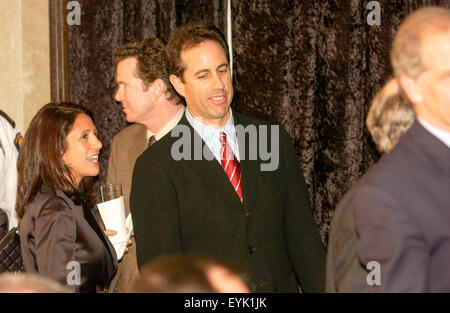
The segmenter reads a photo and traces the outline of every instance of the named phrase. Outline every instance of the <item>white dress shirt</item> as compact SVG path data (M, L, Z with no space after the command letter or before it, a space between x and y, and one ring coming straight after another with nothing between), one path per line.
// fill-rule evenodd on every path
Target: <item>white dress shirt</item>
M448 147L450 148L450 132L445 131L434 126L427 122L423 119L419 117L417 117L418 120L422 126L441 141Z
M181 119L185 111L185 109L184 105L181 105L181 107L177 114L160 130L155 134L153 134L149 129L147 135L147 140L149 140L152 135L154 135L156 140L158 141L159 140L172 130L178 123Z

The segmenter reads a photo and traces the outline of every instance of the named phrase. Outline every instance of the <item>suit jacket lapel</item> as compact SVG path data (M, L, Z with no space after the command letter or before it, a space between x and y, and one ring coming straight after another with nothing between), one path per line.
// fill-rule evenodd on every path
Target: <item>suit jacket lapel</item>
M108 277L105 277L105 285L108 285L114 276L117 270L118 262L116 253L114 247L101 229L92 213L90 209L82 205L85 216L85 218L92 228L97 234L111 257L109 259L105 257L105 261L106 271Z
M110 259L105 259L105 264L107 267L107 272L109 277L105 278L107 284L111 280L117 269L117 256L114 248L100 227L91 210L87 205L80 204L84 214L84 218L98 236L104 245L106 249L111 257ZM61 191L57 190L57 194L65 199L66 202L71 204L76 205L66 194Z
M260 164L260 160L258 159L257 142L251 142L248 137L249 136L244 137L237 135L240 156L241 156L240 164L241 168L241 180L243 195L243 203L244 211L248 211L253 200L255 196L255 191L258 181L260 170L259 168ZM242 119L239 114L234 111L233 113L235 126L240 125L245 127L247 126ZM256 160L251 160L250 156L255 155L257 156Z

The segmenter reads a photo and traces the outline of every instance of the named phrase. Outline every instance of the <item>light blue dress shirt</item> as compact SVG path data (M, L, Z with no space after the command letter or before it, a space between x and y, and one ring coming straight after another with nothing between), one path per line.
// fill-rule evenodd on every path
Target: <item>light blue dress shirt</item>
M238 145L237 142L232 110L230 107L230 115L228 120L226 124L223 129L218 129L212 126L204 124L196 119L189 113L188 107L185 112L186 117L188 121L194 129L200 136L207 145L220 164L221 162L221 150L220 133L225 131L227 138L227 142L237 159L240 161Z

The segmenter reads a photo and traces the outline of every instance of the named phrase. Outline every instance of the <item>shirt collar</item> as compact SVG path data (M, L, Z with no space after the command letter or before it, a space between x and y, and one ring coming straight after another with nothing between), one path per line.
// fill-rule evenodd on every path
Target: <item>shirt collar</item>
M220 132L225 132L227 136L227 142L238 160L240 160L239 155L239 151L237 143L232 109L230 107L230 115L226 124L222 129L218 129L212 126L203 123L193 117L190 113L188 107L185 112L186 117L188 121L194 129L200 136L205 142L216 157L220 161L220 150L221 146L219 138L220 136Z
M185 109L184 105L181 105L181 107L177 114L167 123L164 127L154 134L149 130L148 131L148 139L153 135L155 136L156 140L159 140L172 130L178 123L181 119L185 111Z
M423 119L419 117L417 117L417 119L424 128L441 141L448 147L450 148L450 132L448 132L436 127Z
M199 128L200 132L199 133L202 138L204 132L216 133L218 134L223 131L223 132L227 133L227 137L231 129L233 129L232 130L234 134L234 120L232 110L230 107L230 115L225 126L221 129L219 129L213 126L202 123L202 122L195 118L190 114L189 109L186 109L186 117L190 124L198 131L195 127Z

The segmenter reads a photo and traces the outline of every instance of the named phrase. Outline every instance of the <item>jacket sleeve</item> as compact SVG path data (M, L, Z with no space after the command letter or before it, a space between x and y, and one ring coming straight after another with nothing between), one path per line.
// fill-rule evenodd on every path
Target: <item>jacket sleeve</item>
M347 192L337 206L335 210L330 228L326 264L326 281L325 292L350 292L365 293L375 291L373 287L367 284L366 279L368 272L365 267L359 261L357 254L357 247L356 243L357 239L354 217L354 211L352 205L352 200L358 185L356 185Z
M140 268L146 263L155 257L163 255L181 253L181 244L179 220L179 207L176 191L163 165L155 158L148 158L148 150L138 158L134 167L130 200L135 235L138 267Z
M367 185L362 187L355 197L353 205L355 209L355 221L358 234L357 252L361 263L365 265L372 261L380 262L380 284L376 289L380 292L424 292L427 287L427 270L429 266L429 255L427 245L419 228L411 216L407 212L407 208L403 208L394 198L385 191L375 187Z
M296 153L287 132L280 125L280 148L284 149L279 151L283 154L286 177L286 204L285 223L287 244L290 258L295 270L303 292L323 292L325 280L325 250L318 232L317 226L313 217L309 202L309 193L307 189L305 180L296 157Z
M73 212L68 204L62 198L52 198L44 204L35 223L35 234L36 256L37 267L39 273L63 284L67 285L67 276L73 269L68 262L75 261L76 235L76 220Z

